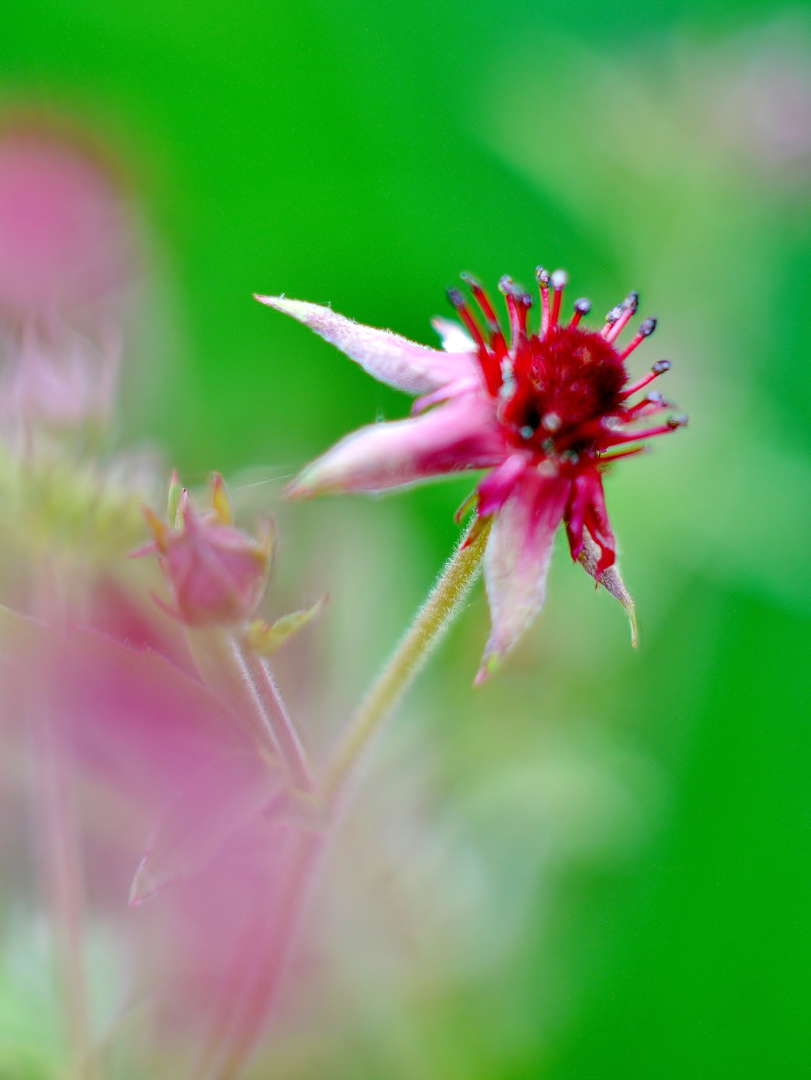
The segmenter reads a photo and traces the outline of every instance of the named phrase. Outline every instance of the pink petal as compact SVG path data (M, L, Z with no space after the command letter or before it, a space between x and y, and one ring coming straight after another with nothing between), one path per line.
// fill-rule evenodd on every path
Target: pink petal
M483 682L524 633L539 612L545 599L546 581L556 531L561 521L571 489L571 481L555 474L547 475L530 466L522 475L496 518L485 554L484 566L485 580L493 627L476 681Z
M153 830L146 853L141 861L131 887L130 904L137 905L180 877L190 877L197 873L238 830L266 807L279 803L279 813L282 808L280 797L284 791L284 777L279 768L270 766L255 752L222 753L191 775L181 791L170 801Z
M474 355L465 352L445 353L414 342L388 331L372 328L346 318L321 305L279 297L255 296L258 301L292 316L309 327L361 365L367 372L380 381L411 394L427 394L461 378L480 379L479 367Z
M568 537L573 559L578 560L581 556L585 536L587 532L600 547L600 555L597 569L600 574L614 563L616 553L616 542L606 508L601 474L594 468L577 475L574 480L572 493L566 511L566 521Z
M431 325L440 337L443 350L450 353L477 353L477 347L474 341L463 327L455 321L436 315L431 321Z
M480 384L479 380L469 379L463 379L446 385L433 393L416 398L412 404L411 415L416 416L433 406L463 394L475 391Z
M413 483L419 480L461 470L491 467L500 463L508 451L490 399L477 393L459 397L416 418L371 425L343 439L324 455L308 466L290 486L287 493L293 497L307 497L319 494L351 491L376 492Z
M478 488L478 516L485 517L500 511L515 485L526 469L531 459L531 455L522 452L518 452L511 455L497 468L482 480Z

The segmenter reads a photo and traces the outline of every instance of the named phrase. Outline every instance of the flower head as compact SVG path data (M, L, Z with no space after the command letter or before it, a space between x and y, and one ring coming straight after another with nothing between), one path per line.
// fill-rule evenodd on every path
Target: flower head
M265 591L271 558L270 535L257 540L234 528L229 498L221 477L214 473L211 483L212 509L201 515L192 506L186 490L181 491L175 476L170 492L169 525L147 508L145 515L155 537L154 542L139 551L136 555L157 553L174 596L175 608L172 613L188 625L197 626L238 623L252 617Z
M125 316L129 307L136 266L135 240L124 191L116 170L82 138L68 135L43 119L0 119L0 429L27 447L31 425L64 435L83 428L102 428L111 417L119 372Z
M479 311L455 288L448 295L463 325L438 318L434 322L445 351L433 350L391 333L359 325L321 306L279 297L257 297L260 301L295 317L344 351L379 380L418 396L409 419L372 425L346 437L304 470L288 489L293 497L352 491L377 492L468 469L490 469L477 485L477 515L494 521L483 564L493 626L477 681L486 677L525 632L543 604L554 536L563 522L573 558L624 605L633 621L633 604L616 567L616 543L605 505L602 476L610 462L643 450L642 441L684 426L687 417L673 415L648 427L642 421L662 415L669 407L660 394L645 388L671 366L668 360L657 361L646 375L631 384L625 360L656 328L656 319L646 318L623 349L617 341L638 310L636 292L609 312L601 331L586 330L580 323L591 307L589 300L577 300L569 323L560 322L566 272L537 269L541 312L537 333L528 326L532 297L506 276L499 284L508 312L508 331L504 330L489 297L475 278L463 275Z

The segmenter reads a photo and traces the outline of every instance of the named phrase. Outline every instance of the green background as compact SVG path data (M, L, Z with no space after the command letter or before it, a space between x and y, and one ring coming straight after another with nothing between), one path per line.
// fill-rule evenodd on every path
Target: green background
M147 268L122 424L127 440L154 442L195 482L215 467L234 477L254 463L282 476L374 416L404 416L409 402L371 380L332 348L250 299L254 290L325 302L354 318L433 343L429 317L445 311L444 290L465 269L494 284L505 271L530 283L536 263L569 268L575 294L592 297L598 315L635 287L661 324L638 368L663 355L675 361L666 389L692 417L692 427L617 469L607 488L625 572L641 613L642 646L632 654L619 612L557 553L546 612L504 673L480 693L469 686L487 626L480 594L378 753L390 794L362 791L347 835L370 834L429 912L436 886L457 874L449 857L424 875L425 845L474 853L476 909L455 960L434 961L431 937L419 962L365 963L386 950L350 921L335 932L348 951L290 1013L256 1067L256 1076L553 1078L802 1077L811 1071L811 564L808 537L811 524L811 17L805 9L750 3L577 0L560 4L387 0L180 2L176 0L34 1L5 8L0 21L0 89L7 105L37 104L65 113L103 138L124 163L144 230ZM334 649L348 648L335 628L358 625L354 660L331 659L333 673L355 666L334 695L342 708L380 662L449 549L465 484L453 482L377 502L277 511L302 549L321 551L320 582L331 589ZM418 790L424 811L419 844L381 834ZM392 902L373 875L345 903L385 910ZM410 787L393 780L402 761L429 777ZM288 541L291 596L301 586L294 539ZM432 917L411 904L415 926ZM353 876L351 844L342 873ZM331 531L316 546L312 528Z

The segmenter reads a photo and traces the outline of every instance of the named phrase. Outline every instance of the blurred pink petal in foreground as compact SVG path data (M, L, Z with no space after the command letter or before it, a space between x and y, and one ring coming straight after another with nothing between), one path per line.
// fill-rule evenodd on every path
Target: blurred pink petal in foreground
M268 979L285 961L293 924L285 909L287 882L302 846L312 842L313 834L284 810L279 775L264 758L237 718L205 686L154 653L131 650L90 631L73 628L66 635L0 607L0 666L4 677L6 726L31 715L31 709L47 709L76 775L91 908L127 918L140 966L130 973L134 1000L147 991L154 1003L155 1029L174 1040L189 1037L215 1054L218 1038L249 1044L265 1019L271 988ZM135 883L136 901L153 892L150 902L126 908L139 860L142 864Z

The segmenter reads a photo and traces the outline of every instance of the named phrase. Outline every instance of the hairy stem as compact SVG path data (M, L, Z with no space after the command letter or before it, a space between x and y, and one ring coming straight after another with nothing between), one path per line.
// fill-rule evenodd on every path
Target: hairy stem
M394 711L428 657L456 615L479 572L490 528L490 519L477 519L472 528L465 534L410 628L354 716L323 777L321 792L326 803L334 807L340 800L358 762L366 748L389 715Z
M236 641L235 647L240 653L246 671L262 704L280 756L286 767L294 786L306 792L312 792L314 787L313 778L301 740L266 661Z
M313 780L300 739L275 682L265 662L245 647L239 633L223 628L189 631L187 635L191 651L203 680L232 710L237 718L241 719L267 757L282 762L294 787L307 792L313 791Z

